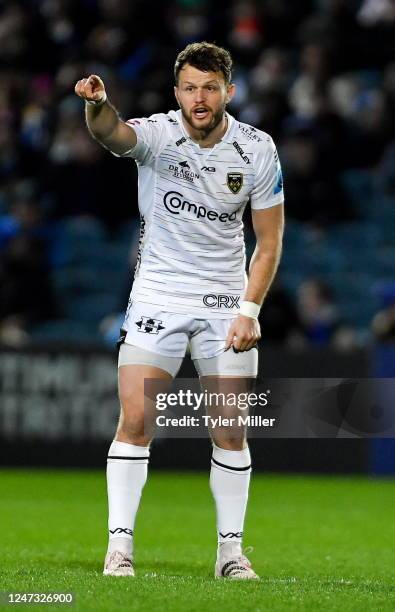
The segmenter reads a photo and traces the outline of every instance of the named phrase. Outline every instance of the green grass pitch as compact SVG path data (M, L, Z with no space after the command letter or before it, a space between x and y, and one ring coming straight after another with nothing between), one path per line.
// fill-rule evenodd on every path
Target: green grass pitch
M213 504L208 485L208 474L151 472L145 489L136 527L136 579L102 577L102 565L106 544L106 493L104 472L2 470L0 474L1 488L0 514L1 544L0 590L19 592L72 592L77 600L73 606L34 606L34 610L150 611L292 611L298 610L371 611L394 610L395 534L394 530L395 482L355 478L253 475L244 544L255 546L250 558L261 579L258 583L233 582L213 579L213 570L216 547Z

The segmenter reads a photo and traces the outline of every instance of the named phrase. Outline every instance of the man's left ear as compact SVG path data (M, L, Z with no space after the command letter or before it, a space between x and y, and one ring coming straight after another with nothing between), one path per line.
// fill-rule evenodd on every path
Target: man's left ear
M180 107L180 103L178 99L177 92L177 88L178 87L174 86L174 94L177 102Z
M234 95L235 91L235 86L236 85L232 84L228 86L227 90L227 94L226 103L229 103L232 99Z

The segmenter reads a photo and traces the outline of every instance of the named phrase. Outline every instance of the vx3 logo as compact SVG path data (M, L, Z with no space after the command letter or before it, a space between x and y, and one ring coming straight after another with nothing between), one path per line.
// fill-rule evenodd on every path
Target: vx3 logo
M122 528L118 527L120 528L116 528L113 530L109 530L111 534L121 533L125 533L126 535L133 536L133 531L130 529L126 528Z
M215 167L211 167L205 166L201 168L202 171L210 173L214 173L216 172L216 168Z
M165 207L171 214L178 215L182 212L187 212L199 219L200 218L205 218L210 221L218 221L222 223L229 221L234 221L236 218L236 211L232 213L219 213L213 210L209 210L204 206L199 204L195 204L184 199L183 195L177 192L173 191L165 194L163 201Z
M212 294L208 294L203 297L203 301L205 305L210 308L217 307L219 308L224 307L229 309L235 307L240 308L239 302L240 296L223 295L223 294L218 295Z
M221 533L219 535L224 538L242 538L243 534L243 532L229 532L225 534Z

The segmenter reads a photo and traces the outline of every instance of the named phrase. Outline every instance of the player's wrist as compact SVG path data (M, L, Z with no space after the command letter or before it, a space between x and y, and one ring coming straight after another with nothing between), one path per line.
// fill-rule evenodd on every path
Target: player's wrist
M107 100L107 95L105 91L104 92L102 98L99 100L87 100L86 98L86 103L90 105L98 107L103 105Z
M240 309L240 314L247 317L254 319L258 319L259 314L261 306L253 302L243 300L241 304Z

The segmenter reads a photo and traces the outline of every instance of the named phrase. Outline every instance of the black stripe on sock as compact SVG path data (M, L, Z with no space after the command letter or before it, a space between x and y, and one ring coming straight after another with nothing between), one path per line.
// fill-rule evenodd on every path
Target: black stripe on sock
M251 464L245 467L235 467L226 465L221 463L217 461L212 457L212 462L217 465L224 468L235 471L246 471L250 469L251 468Z
M136 457L118 456L112 456L108 455L107 459L111 459L128 460L147 460L150 458L148 457Z

